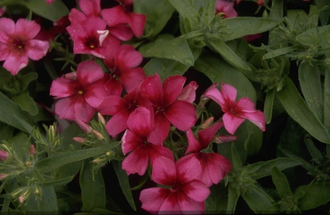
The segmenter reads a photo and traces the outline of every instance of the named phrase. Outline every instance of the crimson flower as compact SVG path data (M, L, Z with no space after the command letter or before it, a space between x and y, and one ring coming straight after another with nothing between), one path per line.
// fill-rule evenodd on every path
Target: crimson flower
M152 141L149 137L151 132L154 127L154 116L151 110L145 107L137 107L130 115L127 121L128 128L124 134L122 138L122 150L125 155L130 152L131 152L124 160L122 164L122 169L126 170L127 174L137 173L142 176L146 170L148 165L149 159L152 166L154 166L154 163L157 158L167 158L173 161L174 159L172 152L167 148L159 144Z
M146 16L143 14L137 14L133 12L132 11L133 1L131 0L117 0L119 3L119 5L112 8L104 9L101 13L103 18L107 23L108 27L113 28L112 34L120 36L119 37L117 38L125 36L123 35L122 34L123 30L127 29L127 25L129 26L128 29L137 37L143 36L143 32L146 21ZM124 40L128 40L132 38L130 38L121 38Z
M5 61L3 65L4 68L11 72L12 75L16 75L18 71L27 66L29 58L33 60L38 60L45 56L47 52L49 47L49 42L45 41L34 39L39 32L41 27L36 22L28 20L23 19L19 19L16 23L12 20L7 18L0 18L0 61Z
M150 138L154 141L160 143L164 141L168 135L170 124L171 123L177 128L182 131L186 131L194 125L197 119L196 112L194 106L189 102L177 99L180 94L181 94L183 86L185 82L186 78L178 75L169 77L165 79L162 86L160 77L156 72L155 76L149 76L141 83L140 88L141 95L150 101L153 105L155 113L155 128L152 132Z
M230 171L231 167L230 161L221 155L216 153L208 152L210 153L200 152L204 149L208 148L208 147L216 132L223 126L223 122L218 122L213 125L205 129L198 132L198 137L199 141L197 141L193 134L191 130L187 130L187 136L189 144L186 153L192 153L185 156L183 162L187 162L191 159L197 158L201 164L202 170L200 174L197 179L205 183L209 188L213 184L219 183L226 175Z
M257 126L263 131L265 131L265 122L266 122L264 114L260 111L255 109L254 104L252 100L246 97L242 98L235 102L237 94L237 90L232 86L228 84L222 84L221 89L221 93L217 88L217 83L215 83L204 92L203 97L210 98L220 105L221 108L224 113L223 117L222 117L224 124L225 129L231 134L234 134L236 130L239 126L241 124L247 119L253 123Z
M237 17L237 13L234 8L234 3L233 1L225 0L217 0L216 3L216 14L221 13L219 12L224 13L223 16L224 18L228 18Z
M183 157L175 163L169 159L159 158L154 161L154 166L152 172L152 180L157 183L163 185L170 187L168 188L160 187L148 188L141 191L139 199L142 203L142 208L151 213L165 213L172 214L188 212L189 214L194 213L204 213L204 202L210 193L208 187L202 182L195 178L201 173L201 167L198 160L193 158L186 162L182 162Z
M141 82L145 79L145 74L143 68L138 66L143 60L142 54L135 50L133 46L129 45L122 45L117 49L108 49L107 53L105 57L104 62L109 69L110 73L108 77L109 79L106 85L109 91L116 95L120 95L122 91L122 86L124 87L127 93L129 93L133 90L138 87Z
M150 107L152 104L142 97L139 92L139 88L137 88L131 92L127 94L122 98L117 95L112 95L105 97L101 103L97 108L98 112L99 112L103 115L113 115L113 117L107 122L105 127L109 134L114 137L118 134L123 131L127 128L127 122L128 118L133 111L139 106Z
M95 108L100 104L104 97L108 95L107 91L103 84L104 80L103 79L105 74L102 69L98 64L91 60L80 63L77 68L77 72L70 73L63 76L54 80L51 86L50 91L50 95L55 96L55 99L59 99L55 106L55 113L59 115L59 117L71 120L77 119L82 121L88 123L93 116L95 112Z

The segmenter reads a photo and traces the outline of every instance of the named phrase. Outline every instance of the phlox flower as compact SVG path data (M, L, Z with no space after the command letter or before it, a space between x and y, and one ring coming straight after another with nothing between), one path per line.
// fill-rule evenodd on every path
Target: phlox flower
M216 11L215 13L217 14L221 12L221 13L225 13L223 15L224 18L228 18L237 17L237 13L234 8L234 2L229 0L217 0L216 3Z
M189 102L181 100L178 100L178 96L181 94L183 86L185 82L186 78L178 75L169 77L164 80L162 85L160 77L157 73L153 76L148 76L140 85L140 89L141 95L150 101L153 105L155 113L155 128L152 132L150 137L153 141L158 142L163 142L166 138L169 131L170 123L174 125L177 128L182 131L186 131L194 125L197 119L196 112L194 106Z
M241 124L247 119L253 123L257 126L263 131L265 131L265 115L260 111L255 109L254 104L252 100L246 97L242 98L235 102L237 94L237 90L232 86L228 84L221 84L221 93L217 88L217 83L215 83L204 92L203 97L209 98L213 100L220 105L221 108L224 113L222 120L223 120L225 129L231 134L234 134L236 130L239 126Z
M12 75L16 75L18 71L27 66L29 58L33 60L38 60L45 56L48 50L49 46L49 42L40 40L34 39L40 30L40 25L33 21L23 19L19 19L16 23L12 20L7 18L0 18L0 61L5 61L3 65L4 68L11 72Z
M202 170L197 179L205 183L209 188L213 184L219 183L227 174L231 170L231 165L230 161L221 155L217 153L209 152L202 152L202 150L207 148L212 140L216 132L223 126L223 122L218 122L213 125L205 129L198 132L198 137L199 141L195 138L190 128L187 132L187 136L189 145L186 152L189 155L184 156L183 162L188 162L192 159L196 158L199 160Z
M130 35L129 34L128 30L132 32L132 37L134 34L137 38L143 35L143 32L146 21L146 16L143 14L137 14L132 12L133 0L117 0L119 3L119 5L114 7L105 9L101 11L102 17L106 21L108 26L112 29L111 33L112 33L122 40L128 40L132 38L126 37ZM122 32L126 32L127 35L123 35ZM126 38L122 37L125 36Z
M137 173L142 176L146 171L150 159L151 166L153 166L156 159L165 157L173 162L174 158L172 152L167 148L159 144L152 141L149 137L151 132L154 127L154 116L151 109L144 107L137 107L130 115L127 121L128 128L124 134L122 138L122 150L125 156L128 152L129 153L122 163L122 169L126 170L127 174Z
M105 97L101 103L97 108L98 112L99 112L103 115L113 115L107 123L105 127L109 134L114 137L127 128L127 120L130 115L137 107L142 106L147 107L153 105L140 95L138 86L136 89L127 94L122 98L117 95L112 95Z
M63 76L53 81L50 90L50 95L55 96L55 99L59 99L55 105L55 113L61 118L72 120L77 119L82 121L88 123L93 116L95 112L95 108L100 104L104 97L108 95L107 91L103 84L104 82L103 78L105 74L102 69L100 65L91 60L80 63L77 68L77 72L70 73Z
M115 49L120 46L121 41L111 35L106 28L106 24L101 18L93 16L94 17L89 17L85 19L79 23L72 24L66 28L70 35L74 43L74 47L73 50L75 54L91 54L95 56L103 59L108 49Z
M105 84L110 92L115 95L120 95L122 91L122 86L124 87L127 93L129 93L137 87L138 87L140 83L144 80L146 76L142 67L138 67L143 59L142 54L135 50L133 46L129 45L122 45L116 49L108 49L107 53L105 56L104 62L110 71L108 82Z
M153 214L159 213L178 214L186 213L191 214L197 214L195 213L204 214L204 202L210 193L208 187L202 182L195 178L201 173L201 167L199 161L195 158L190 159L188 162L182 162L183 157L175 163L169 159L159 158L155 160L153 169L152 170L152 180L157 183L163 185L170 187L168 188L160 187L148 188L141 191L139 199L142 203L142 208L147 211Z

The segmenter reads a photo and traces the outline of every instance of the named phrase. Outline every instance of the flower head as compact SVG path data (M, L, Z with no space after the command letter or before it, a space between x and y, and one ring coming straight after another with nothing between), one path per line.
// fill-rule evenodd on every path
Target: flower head
M48 50L49 46L49 42L34 39L40 30L40 25L33 21L23 19L19 19L16 23L12 20L7 18L0 18L0 61L5 61L3 65L4 68L11 72L12 75L16 75L18 71L27 66L29 58L33 60L38 60L45 56Z
M225 0L217 0L216 5L216 14L221 13L223 13L224 18L228 18L237 17L237 13L234 8L234 3L233 1Z

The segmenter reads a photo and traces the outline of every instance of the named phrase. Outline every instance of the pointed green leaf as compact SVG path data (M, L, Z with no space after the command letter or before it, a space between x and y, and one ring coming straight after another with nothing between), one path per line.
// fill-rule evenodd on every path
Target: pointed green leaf
M330 11L329 8L325 10L323 10L320 12L320 16L319 18L322 26L329 24L328 23L330 15ZM329 7L330 3L330 0L314 0L314 1L316 5L319 9L322 9L326 7Z
M19 129L25 132L29 132L26 128L26 127L21 124L21 120L22 121L30 125L34 124L32 119L15 103L6 96L1 92L0 93L0 121Z
M208 40L207 43L208 47L215 50L217 52L229 63L238 69L243 70L251 70L249 66L234 52L231 48L226 45L224 41L220 40Z
M228 198L227 209L226 213L229 214L234 214L236 209L237 203L240 196L240 193L234 188L230 185L229 184L228 191Z
M126 171L121 168L121 162L117 161L118 160L114 160L112 161L113 167L114 169L118 179L119 183L124 195L125 195L127 201L130 205L135 212L136 210L136 208L130 185L128 176L127 175Z
M263 60L273 58L293 52L297 49L297 47L291 46L290 47L286 47L274 50L268 52L263 56Z
M277 191L281 198L286 198L284 197L292 196L293 195L291 191L290 186L286 177L275 165L271 170L271 174L272 180L275 186Z
M330 70L329 66L325 66L323 69L324 73L324 95L323 93L324 99L324 108L323 106L324 114L324 120L323 122L325 127L328 132L330 132Z
M12 97L13 101L15 101L15 103L19 105L22 110L27 111L30 115L34 116L38 114L38 108L35 102L31 96L30 96L28 91L26 91L18 95Z
M236 149L235 144L232 144L231 149L231 158L232 166L233 170L236 170L242 167L242 163L239 155Z
M177 61L183 64L188 66L192 66L194 63L194 57L191 50L190 49L186 40L186 39L182 38L178 38L170 39L170 41L168 37L164 38L162 37L154 41L140 47L139 50L143 56L144 57L148 58L149 57L153 57L169 59Z
M323 113L323 109L324 105L323 100L323 94L322 90L320 73L319 69L317 65L312 65L312 63L310 62L303 62L299 65L298 72L298 77L302 93L308 106L314 113L319 119L322 123L324 114Z
M60 0L55 0L52 4L48 4L44 1L36 0L26 0L21 2L21 4L25 5L26 7L35 13L51 21L56 21L60 19L62 17L68 15L70 11L68 9L64 3Z
M96 208L101 208L105 209L106 203L106 199L105 186L102 173L101 170L96 171L93 171L93 165L94 165L90 159L83 161L83 163L82 168L80 172L79 178L79 182L81 190L82 204L82 211L91 211Z
M198 25L198 21L201 19L199 14L192 5L189 4L187 0L179 0L181 1L173 0L168 0L175 8L184 19L188 19L193 27L195 27Z
M222 180L219 184L211 186L210 189L211 193L205 201L205 210L206 214L209 212L219 214L219 213L223 213L227 211L227 200L229 196L228 197L227 189L225 186L224 180L223 182Z
M74 176L71 176L69 177L58 179L51 181L44 182L39 184L40 186L45 187L55 186L68 184L70 182L73 180Z
M330 46L330 41L328 40L328 36L330 33L330 25L325 25L327 26L318 27L310 29L296 36L296 40L300 43L307 46L319 45L323 45Z
M235 17L237 18L224 19L223 22L225 23L225 27L221 29L221 32L224 32L224 40L227 41L236 39L248 35L252 35L268 31L273 28L277 26L280 22L276 20L267 18L247 17Z
M34 212L35 214L42 213L54 213L58 211L58 208L56 195L55 191L53 187L42 187L41 190L41 199L34 196L36 195L32 193L32 194L29 199L23 210L29 212Z
M281 20L283 17L283 13L284 9L283 8L284 4L284 0L279 0L275 1L272 1L272 5L271 9L269 13L269 18L276 20Z
M24 75L20 75L20 73L18 73L18 79L20 83L20 87L21 91L22 92L26 91L29 85L32 81L37 80L38 76L38 73L34 72L30 72Z
M266 120L267 125L268 124L270 123L272 119L273 107L276 91L276 89L272 89L272 90L267 92L266 95L266 97L264 105L264 112Z
M46 158L37 162L36 167L40 173L45 173L56 169L64 165L79 161L95 156L102 154L114 148L120 144L120 142L118 142L114 144L105 145L94 148L78 150L62 153L49 158Z
M293 82L287 77L285 77L285 87L281 91L277 93L277 97L280 101L288 114L297 122L308 132L314 137L320 141L326 143L330 143L330 138L328 133L323 125L320 121L315 115L308 107L296 88Z
M295 193L302 192L306 194L299 200L300 209L304 210L308 210L316 208L325 204L330 201L330 184L329 182L326 182L322 183L315 183L308 185L301 186L296 189Z
M322 163L324 158L322 154L317 148L314 144L311 137L309 135L305 135L304 137L304 141L309 152L314 161L320 164Z
M255 213L268 213L275 212L271 210L273 202L272 198L260 187L258 186L249 186L251 187L247 187L247 191L242 194L242 196L245 201L249 206Z

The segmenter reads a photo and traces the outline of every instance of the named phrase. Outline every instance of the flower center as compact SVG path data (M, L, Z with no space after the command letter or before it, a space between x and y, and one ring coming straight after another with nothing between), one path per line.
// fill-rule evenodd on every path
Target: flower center
M90 48L88 49L93 49L98 47L99 45L98 37L97 39L95 36L91 36L87 38L86 37L85 43L84 43L86 47Z
M79 89L78 94L82 95L84 93L81 89L80 91Z

